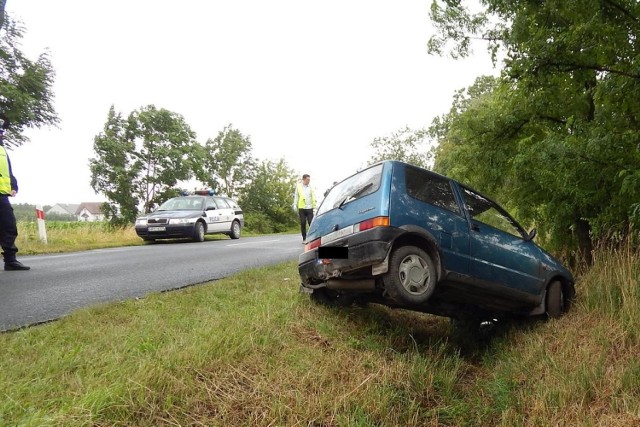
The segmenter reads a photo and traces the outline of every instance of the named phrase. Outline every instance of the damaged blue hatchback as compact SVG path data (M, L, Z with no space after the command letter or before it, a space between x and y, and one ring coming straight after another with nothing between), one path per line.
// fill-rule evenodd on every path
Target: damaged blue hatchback
M511 316L547 315L555 318L567 311L575 295L574 280L571 273L557 260L533 242L536 231L527 232L497 203L467 186L441 175L399 161L383 161L353 175L332 187L320 206L308 232L304 253L300 255L298 264L302 290L311 294L312 299L327 305L348 305L355 301L380 303L392 307L406 308L461 320L483 321Z

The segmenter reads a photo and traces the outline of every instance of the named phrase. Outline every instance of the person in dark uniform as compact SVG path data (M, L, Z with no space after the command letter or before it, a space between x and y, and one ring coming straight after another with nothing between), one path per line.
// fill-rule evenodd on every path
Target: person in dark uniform
M17 180L13 175L10 161L6 150L4 144L3 138L5 129L8 128L8 121L0 117L0 245L3 251L2 253L4 260L4 271L30 270L30 267L24 265L16 259L16 255L18 248L14 245L18 234L15 216L9 198L15 196L18 190Z

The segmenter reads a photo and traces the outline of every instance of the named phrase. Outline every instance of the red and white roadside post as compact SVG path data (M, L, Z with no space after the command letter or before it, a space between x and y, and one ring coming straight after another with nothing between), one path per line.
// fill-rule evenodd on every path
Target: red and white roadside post
M38 226L39 236L40 240L44 243L47 244L47 239L45 223L45 215L43 209L41 205L36 205L36 214Z

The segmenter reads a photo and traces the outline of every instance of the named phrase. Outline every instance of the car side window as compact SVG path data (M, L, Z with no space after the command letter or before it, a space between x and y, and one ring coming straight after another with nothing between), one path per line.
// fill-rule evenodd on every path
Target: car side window
M206 199L206 205L205 209L208 210L212 209L216 209L217 207L213 199L214 198L208 197Z
M231 208L236 209L239 207L235 201L231 199L225 199L230 206Z
M513 235L522 239L522 234L520 229L509 216L503 213L501 208L496 204L477 193L463 187L463 192L467 209L473 220L477 221Z
M216 203L218 207L219 208L221 209L230 208L226 200L222 198L215 198Z
M406 177L406 186L408 195L419 200L439 207L453 212L460 215L460 208L456 200L449 181L436 175L431 174L418 168L407 167L405 175Z

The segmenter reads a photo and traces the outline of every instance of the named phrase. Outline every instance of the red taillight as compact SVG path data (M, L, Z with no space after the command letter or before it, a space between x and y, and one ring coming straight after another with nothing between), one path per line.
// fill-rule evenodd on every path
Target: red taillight
M306 244L305 243L304 252L307 252L316 248L320 246L321 242L321 239L319 238L313 241Z
M376 217L362 222L358 224L358 231L364 231L375 227L382 226L389 226L389 217L385 216Z

